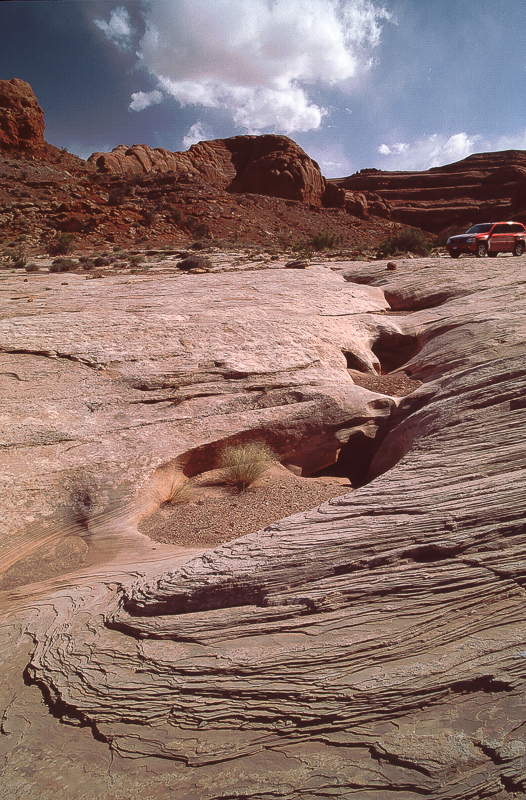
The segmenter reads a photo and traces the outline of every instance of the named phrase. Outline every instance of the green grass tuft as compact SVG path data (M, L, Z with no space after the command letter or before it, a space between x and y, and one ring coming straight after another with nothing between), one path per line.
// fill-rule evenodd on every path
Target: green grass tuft
M219 461L219 466L223 471L224 481L237 487L239 492L243 491L264 475L271 465L278 460L274 451L265 443L257 441L243 445L234 445L225 447L221 453Z
M394 234L380 245L377 255L380 259L390 256L394 256L410 252L417 255L424 256L428 255L431 249L431 244L422 231L410 228L406 228Z

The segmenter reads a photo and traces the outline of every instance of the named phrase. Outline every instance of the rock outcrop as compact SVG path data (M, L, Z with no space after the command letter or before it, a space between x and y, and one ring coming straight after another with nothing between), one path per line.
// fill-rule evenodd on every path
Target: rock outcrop
M20 283L20 302L5 301L0 322L1 406L6 410L4 444L11 484L19 488L3 497L10 510L0 520L6 542L25 526L25 517L42 518L71 503L79 482L91 485L91 497L128 495L130 485L139 486L158 468L184 455L189 474L211 468L222 443L263 432L284 461L307 475L335 461L342 446L353 436L373 435L396 403L354 385L347 374L344 350L365 370L374 374L381 364L373 350L376 339L400 336L396 321L366 313L387 307L381 290L350 286L325 266L299 272L283 269L246 270L242 271L200 275L158 274L132 279L116 275L100 281L86 281L85 275L61 275L31 276L31 291ZM75 477L64 476L61 452L68 441L75 451ZM14 456L29 446L33 452L30 465ZM37 495L30 487L45 486Z
M178 175L187 175L189 179L199 175L213 186L226 191L259 194L299 201L317 206L344 206L344 191L330 184L327 190L327 183L320 170L319 165L288 137L275 135L251 136L247 135L198 143L185 152L171 152L161 148L153 149L145 145L119 146L110 153L95 153L87 160L101 172L129 176L154 172L172 172Z
M103 796L194 800L350 797L371 800L394 796L443 800L509 800L526 795L526 587L525 314L526 259L501 258L493 263L472 260L463 272L448 259L407 259L388 272L385 263L341 263L341 270L272 271L103 282L32 285L33 302L26 306L14 277L7 276L1 336L4 427L8 436L2 458L4 517L14 521L2 540L15 560L41 535L82 539L89 554L83 574L4 593L1 638L2 786L7 797L31 795L44 787L51 797L90 800ZM149 543L133 530L133 520L146 495L134 492L157 467L184 453L192 470L220 438L256 432L276 435L292 464L312 444L311 454L380 424L386 423L363 487L206 553L189 554ZM345 369L350 360L366 373L400 368L425 383L402 401L353 386ZM82 492L83 514L70 503ZM52 518L62 505L62 529ZM385 301L400 314L385 314Z
M37 149L45 145L44 136L44 115L30 85L21 79L15 78L10 80L0 80L0 149L5 150L17 149L26 150L32 150Z
M526 151L509 151L475 154L455 163L421 172L390 172L373 169L361 171L348 177L331 181L345 190L351 203L356 193L366 196L372 192L382 202L372 206L370 212L432 232L438 232L451 227L465 227L472 223L512 218L524 221L526 217Z

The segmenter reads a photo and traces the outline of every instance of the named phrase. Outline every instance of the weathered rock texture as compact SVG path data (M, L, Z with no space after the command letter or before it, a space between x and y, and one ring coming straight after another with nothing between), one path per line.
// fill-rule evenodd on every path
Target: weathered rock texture
M321 266L299 272L282 268L198 275L172 274L105 278L102 284L79 275L30 275L30 285L20 282L17 290L6 280L0 331L0 377L2 390L4 465L11 489L2 494L10 512L0 522L6 537L26 527L26 518L41 519L58 508L70 506L81 485L92 499L131 494L155 469L184 456L188 474L212 467L223 442L261 435L280 453L282 461L308 474L335 461L342 445L352 437L373 438L396 403L354 385L346 370L346 351L366 370L373 372L381 366L372 348L379 337L398 339L402 332L396 320L367 313L387 306L380 289L350 285L327 267ZM19 456L30 449L30 462Z
M360 204L371 213L390 218L432 232L438 232L451 227L465 226L479 222L513 218L523 221L526 217L526 152L513 150L507 151L475 154L455 163L421 172L390 172L372 169L365 170L348 177L330 181L346 192L346 204L353 209Z
M83 461L107 488L140 481L155 466L188 449L200 426L203 447L217 441L229 415L228 435L287 427L293 440L280 439L290 459L298 458L317 436L320 445L390 409L389 430L373 459L368 483L352 493L182 563L178 552L171 567L145 559L134 576L124 564L94 570L74 587L67 583L34 603L23 600L26 589L10 595L15 612L5 628L2 739L4 795L23 798L44 785L43 797L94 797L270 798L329 797L471 800L517 798L526 794L526 496L525 307L526 258L474 261L462 273L447 259L401 261L392 273L384 265L342 264L342 274L301 272L231 275L224 286L212 285L208 276L186 276L161 282L155 299L150 280L133 286L104 283L105 310L99 281L84 298L75 285L41 298L38 313L25 313L11 286L4 304L14 310L3 326L3 381L27 403L26 415L4 403L4 424L12 436L11 461L4 462L11 516L44 514L43 499L27 498L21 461L37 494L51 473L45 492L46 514L59 504L61 485ZM371 372L378 363L402 368L425 383L399 404L346 383L342 351ZM93 546L103 528L107 537L128 525L128 542L134 541L125 503L112 516L110 504L92 519ZM53 715L74 726L68 738L54 718L40 724L36 690L15 680L26 665L26 681L40 686ZM30 750L39 750L39 775L31 777ZM381 313L383 296L401 314ZM35 410L36 380L46 398ZM315 409L339 408L327 419ZM202 357L206 333L209 362Z
M44 146L44 115L29 83L17 78L10 80L0 80L0 149L17 149L32 150Z
M119 146L110 153L95 153L87 160L103 173L134 175L155 172L172 172L178 175L186 175L190 179L199 176L216 188L234 192L259 194L299 201L317 206L344 206L344 191L327 183L318 166L298 145L287 137L275 135L252 136L246 135L198 143L185 152L171 152L161 148L153 149L145 145Z

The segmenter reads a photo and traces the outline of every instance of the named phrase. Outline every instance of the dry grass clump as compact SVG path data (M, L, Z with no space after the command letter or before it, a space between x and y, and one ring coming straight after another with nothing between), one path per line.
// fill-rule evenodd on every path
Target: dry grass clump
M175 473L172 478L166 490L163 494L162 505L176 505L188 502L193 499L194 491L192 486L184 474L180 473Z
M253 442L243 445L226 446L221 453L219 461L219 466L223 472L224 481L237 487L240 493L264 475L271 465L278 460L274 451L265 442Z

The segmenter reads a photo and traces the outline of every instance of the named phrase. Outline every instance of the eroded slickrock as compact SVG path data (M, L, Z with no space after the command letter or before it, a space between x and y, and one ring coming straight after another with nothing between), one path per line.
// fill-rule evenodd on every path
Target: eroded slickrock
M375 438L398 401L355 386L347 371L345 352L352 352L364 370L374 373L381 365L372 348L379 335L401 335L398 320L367 313L387 307L381 289L350 284L325 265L297 272L286 268L193 275L179 273L107 277L103 283L70 274L65 286L60 275L31 275L30 284L7 278L3 283L2 320L0 324L0 379L3 414L3 489L2 549L21 557L13 542L25 540L28 528L54 522L55 512L72 508L77 515L104 509L111 502L127 503L158 469L183 458L187 475L215 467L217 454L224 444L248 438L264 438L279 453L282 462L307 475L335 462L342 445L354 439Z
M16 310L3 325L4 380L17 381L30 399L37 360L79 377L78 400L69 405L72 383L52 402L66 415L61 433L71 449L62 466L64 476L74 458L114 477L116 463L139 483L153 467L186 450L202 424L200 455L219 437L221 416L230 415L230 430L275 431L280 418L290 430L312 412L319 443L358 423L366 408L390 412L387 431L372 462L368 482L356 491L192 558L154 563L152 553L134 568L123 557L24 603L22 591L11 594L12 615L4 630L3 785L28 792L36 783L26 769L28 749L40 748L39 779L59 798L64 774L80 799L103 796L110 786L113 797L247 798L347 797L376 800L394 796L446 800L523 797L526 792L526 647L525 408L526 370L524 358L526 259L501 258L489 266L471 259L461 275L448 258L398 261L396 271L386 273L385 264L341 263L341 271L288 271L228 276L229 292L203 275L161 280L156 300L149 280L135 285L133 305L127 286L115 284L102 313L100 290L74 312L70 299L59 293L36 316ZM345 383L346 359L372 373L381 362L423 380L423 386L399 402ZM100 458L87 445L89 412L79 412L81 402L104 402L100 380L111 398L103 427L92 426ZM56 720L48 716L48 742L38 725L36 686L56 717L74 726L67 742ZM94 519L93 532L131 527L125 507ZM283 405L253 406L255 375L274 394ZM328 424L316 414L315 396L339 411ZM6 426L20 442L36 427L27 414L23 427ZM58 334L68 307L72 318L68 342ZM142 471L136 466L148 446L158 454ZM56 470L58 462L38 442L36 454ZM26 670L27 687L21 688L9 663ZM24 453L15 441L9 466L13 471ZM42 482L43 463L31 467L33 484ZM103 742L114 757L103 775ZM296 439L289 456L300 460L304 445ZM57 377L51 373L45 394L57 393ZM23 488L11 491L27 515ZM212 358L204 365L204 331ZM92 308L92 328L80 314ZM398 314L385 313L384 295ZM91 778L78 787L79 769ZM29 359L25 373L13 359ZM50 744L56 727L60 753ZM141 391L154 402L136 403Z

